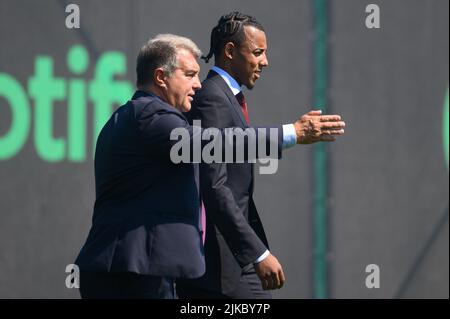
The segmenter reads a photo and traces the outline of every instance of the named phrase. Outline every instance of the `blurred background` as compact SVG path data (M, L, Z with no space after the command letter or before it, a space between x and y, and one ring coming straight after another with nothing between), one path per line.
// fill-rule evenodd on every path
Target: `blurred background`
M273 292L276 298L449 298L449 183L448 170L449 0L338 0L245 1L237 0L129 0L64 1L0 0L0 298L79 298L78 290L66 288L66 265L73 263L89 231L95 195L93 168L93 150L98 131L114 109L132 96L135 80L135 59L139 48L145 41L159 33L174 33L192 38L205 53L209 51L210 31L221 15L236 10L255 16L266 29L269 65L253 90L245 92L254 125L289 123L313 108L342 115L347 124L346 135L333 144L296 147L285 152L276 174L256 176L255 200L266 229L272 252L283 265L287 281L283 289ZM66 28L66 8L72 2L80 8L80 28ZM365 268L374 263L379 271L379 288L367 288L366 278L377 274ZM376 11L366 9L369 4L377 4L379 11L379 28L367 28L377 24ZM202 80L212 64L200 62Z

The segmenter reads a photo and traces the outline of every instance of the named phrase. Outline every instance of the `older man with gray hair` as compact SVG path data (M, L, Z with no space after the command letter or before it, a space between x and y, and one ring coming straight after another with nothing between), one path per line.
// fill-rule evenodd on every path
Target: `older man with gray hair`
M116 110L100 132L96 145L95 162L96 197L91 228L88 237L75 262L80 268L80 293L83 298L176 298L174 279L178 277L192 278L202 275L205 269L199 217L199 198L194 164L173 164L169 156L171 147L170 132L173 128L189 126L181 112L190 110L193 94L200 88L198 59L201 53L197 46L188 38L163 33L151 39L140 49L137 59L137 90L131 100Z

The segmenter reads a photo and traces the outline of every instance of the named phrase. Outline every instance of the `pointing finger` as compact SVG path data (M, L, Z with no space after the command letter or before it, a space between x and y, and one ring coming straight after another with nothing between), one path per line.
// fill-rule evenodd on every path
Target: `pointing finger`
M345 122L341 121L337 122L326 122L321 124L323 130L324 129L343 129L345 126Z
M323 114L322 113L322 111L320 110L313 110L309 112L308 111L307 115L311 115L315 116Z
M327 122L331 121L333 122L342 120L340 119L342 118L338 115L322 115L324 116L320 116L320 121L323 122Z

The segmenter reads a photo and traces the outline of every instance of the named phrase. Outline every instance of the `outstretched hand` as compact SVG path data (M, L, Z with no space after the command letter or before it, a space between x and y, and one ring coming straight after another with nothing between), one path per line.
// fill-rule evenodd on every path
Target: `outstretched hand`
M322 115L322 110L313 110L300 117L294 124L297 136L297 144L309 144L322 141L327 142L335 141L336 137L344 134L345 123L339 115Z

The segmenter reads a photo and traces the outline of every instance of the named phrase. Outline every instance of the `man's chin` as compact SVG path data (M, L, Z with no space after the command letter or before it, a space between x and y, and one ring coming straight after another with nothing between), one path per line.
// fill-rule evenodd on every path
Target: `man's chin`
M180 107L181 112L189 112L191 108L191 104L189 103L188 105L187 103L183 105Z
M246 89L252 90L254 88L255 84L255 82L249 82L246 84L244 85L248 88Z

